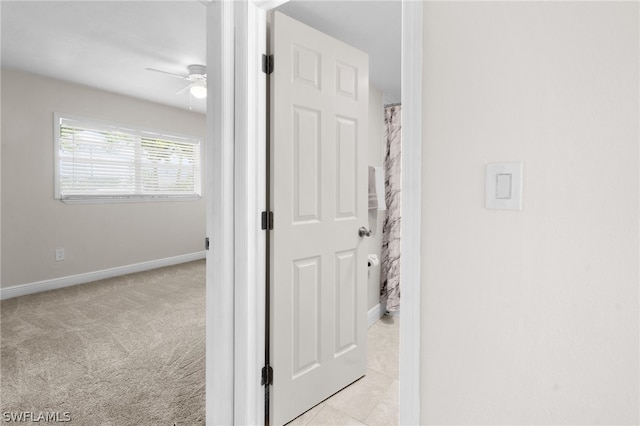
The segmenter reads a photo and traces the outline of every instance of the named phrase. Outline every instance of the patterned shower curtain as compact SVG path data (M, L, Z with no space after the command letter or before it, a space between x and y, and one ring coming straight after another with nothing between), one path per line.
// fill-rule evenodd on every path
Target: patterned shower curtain
M400 307L400 241L401 219L401 105L396 105L384 107L385 125L384 136L386 144L386 151L384 161L385 190L386 213L383 225L381 284L381 302L386 302L386 310L390 312L398 311Z

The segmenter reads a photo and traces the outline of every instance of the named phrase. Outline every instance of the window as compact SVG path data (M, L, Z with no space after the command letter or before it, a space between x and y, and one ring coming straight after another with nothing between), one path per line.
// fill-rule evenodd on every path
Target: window
M73 116L54 115L55 134L55 197L64 201L139 200L161 200L194 198L201 196L201 139L130 128L126 126Z

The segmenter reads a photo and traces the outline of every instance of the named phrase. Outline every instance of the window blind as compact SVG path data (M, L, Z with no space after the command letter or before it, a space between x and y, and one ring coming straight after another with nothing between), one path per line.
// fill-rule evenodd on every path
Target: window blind
M56 197L63 200L185 198L201 196L201 143L198 138L180 136L130 128L125 126L76 117L56 115Z

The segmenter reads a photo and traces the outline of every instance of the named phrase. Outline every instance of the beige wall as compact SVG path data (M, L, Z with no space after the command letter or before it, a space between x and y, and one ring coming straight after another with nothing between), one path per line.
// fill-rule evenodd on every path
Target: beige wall
M2 69L2 163L1 170L2 190L2 267L1 286L7 287L203 251L205 231L205 201L89 204L66 204L53 198L53 112L61 112L167 131L205 137L205 115L190 112L55 80ZM55 248L65 248L65 261L55 262Z
M425 2L424 7L424 93L422 210L421 393L421 419L423 424L639 424L639 227L639 6L637 2ZM523 160L524 164L524 194L522 211L500 211L484 209L484 174L486 162Z
M369 95L369 143L368 166L383 166L384 160L384 149L383 130L384 126L383 105L383 95L381 91L373 86L370 86ZM381 257L382 241L382 230L385 211L369 210L369 226L372 231L372 235L369 239L369 254L376 254L380 260ZM380 301L380 274L381 266L368 268L368 309L374 308Z

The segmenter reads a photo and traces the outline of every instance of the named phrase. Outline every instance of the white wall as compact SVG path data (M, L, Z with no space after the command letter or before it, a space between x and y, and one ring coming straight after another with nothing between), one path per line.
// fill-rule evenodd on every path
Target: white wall
M369 87L369 141L368 166L383 166L385 145L383 138L384 121L383 108L383 95L381 91L373 86ZM381 259L383 222L385 211L369 210L369 224L372 234L368 239L369 249L368 253L377 255ZM368 309L372 309L380 303L380 276L381 266L368 268Z
M423 424L639 424L639 276L638 267L639 171L639 6L637 2L425 2L424 7L424 85L421 346L421 419ZM487 162L523 160L524 164L524 195L522 211L498 211L484 209L484 169Z
M199 252L204 249L205 225L205 201L94 204L66 204L53 198L53 112L60 112L166 131L205 137L205 115L182 110L42 77L3 69L2 74L2 242L2 271L1 284L3 288ZM56 248L65 248L65 260L56 263L54 253Z

